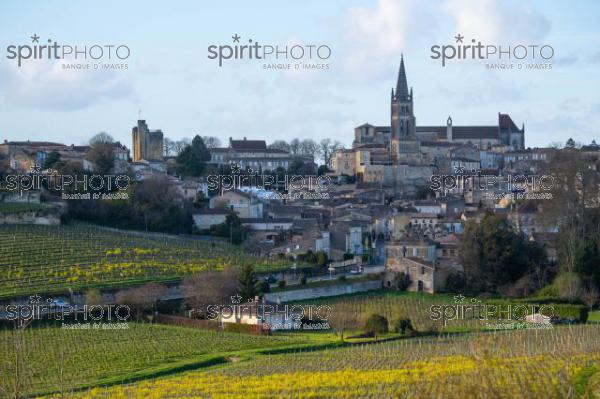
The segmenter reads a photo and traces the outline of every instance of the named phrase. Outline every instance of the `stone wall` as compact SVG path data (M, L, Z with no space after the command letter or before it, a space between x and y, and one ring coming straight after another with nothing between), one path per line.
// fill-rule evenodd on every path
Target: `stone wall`
M266 294L265 297L268 301L279 302L286 302L317 298L350 294L380 289L382 286L380 280L371 280L373 281L347 282L341 283L337 285L330 285L304 288L271 293Z
M47 225L61 225L60 216L58 212L42 211L25 211L27 212L7 213L0 213L0 225L5 224L24 224Z

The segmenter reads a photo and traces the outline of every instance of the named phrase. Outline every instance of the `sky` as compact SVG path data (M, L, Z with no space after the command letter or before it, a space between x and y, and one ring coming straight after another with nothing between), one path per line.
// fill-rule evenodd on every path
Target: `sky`
M354 127L362 124L389 125L389 98L403 53L409 86L414 89L414 111L418 125L445 125L447 117L452 115L454 125L496 125L499 112L510 114L517 126L526 125L526 146L533 147L565 142L570 137L585 144L600 138L600 2L592 1L441 0L437 1L397 0L307 0L300 2L268 1L118 1L86 2L35 0L0 2L0 140L41 140L83 145L94 134L103 130L131 148L131 130L139 116L153 129L162 129L166 137L176 140L197 135L218 136L225 145L229 137L274 140L330 138L351 146ZM552 46L551 70L490 70L485 65L496 62L467 59L442 61L431 58L433 45L457 45L456 35L498 46L543 45ZM130 52L125 70L64 70L65 60L23 60L20 68L15 59L8 59L10 46L33 45L32 35L70 46L126 45ZM235 34L245 43L250 39L264 45L327 45L332 55L325 60L304 60L309 63L327 63L327 69L303 70L265 70L262 65L285 61L225 60L220 68L216 59L209 59L209 45L234 45ZM118 60L102 61L114 65Z

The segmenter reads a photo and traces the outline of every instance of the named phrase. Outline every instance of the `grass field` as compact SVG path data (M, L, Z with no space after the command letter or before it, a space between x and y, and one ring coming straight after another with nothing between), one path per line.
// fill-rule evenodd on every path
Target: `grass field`
M220 269L228 265L238 266L247 262L254 264L257 271L280 269L289 266L285 261L260 258L244 254L236 247L222 243L211 243L196 239L118 231L92 226L44 226L2 225L0 232L0 298L19 295L39 294L64 291L68 288L78 289L137 283L148 281L166 281L180 278L188 274L211 269Z
M187 397L202 398L384 398L555 398L582 397L587 392L599 392L600 380L597 366L600 361L600 325L563 326L549 330L514 331L469 334L405 340L316 351L257 356L234 363L128 385L94 389L74 395L83 398L139 398L154 399Z
M11 393L14 389L14 378L17 374L16 365L21 369L19 380L23 386L22 391L27 393L56 391L62 389L68 391L80 387L106 384L168 373L178 369L194 368L226 360L222 356L243 356L244 352L300 345L318 341L305 334L268 336L245 335L234 333L208 331L152 324L128 323L129 328L122 330L71 330L52 327L28 328L18 335L12 330L0 330L0 367L2 378L0 382ZM17 343L22 343L22 351L17 350ZM14 360L17 353L20 359L18 364Z
M592 311L594 312L590 312L589 315L588 319L590 322L599 323L600 323L600 311Z

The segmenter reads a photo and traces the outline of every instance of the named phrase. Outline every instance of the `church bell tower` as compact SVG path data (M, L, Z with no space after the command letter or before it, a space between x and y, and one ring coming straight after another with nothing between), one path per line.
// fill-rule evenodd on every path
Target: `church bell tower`
M399 154L419 152L418 144L415 127L416 121L413 110L413 91L408 89L407 81L404 63L402 55L398 75L396 89L392 88L391 95L391 143L390 150L392 162L395 164L403 157Z

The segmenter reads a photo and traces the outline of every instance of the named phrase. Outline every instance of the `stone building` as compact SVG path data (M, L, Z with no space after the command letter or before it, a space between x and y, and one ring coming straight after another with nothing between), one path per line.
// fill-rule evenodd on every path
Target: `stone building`
M163 132L160 130L149 130L145 120L137 120L137 126L132 128L133 156L133 161L136 162L143 160L149 161L154 160L163 160Z
M214 148L210 150L211 154L211 159L209 163L220 165L236 165L243 169L248 168L258 171L274 170L281 167L287 169L294 160L298 160L309 163L314 163L314 157L310 156L293 155L288 151L278 149L268 148L265 140L249 140L245 137L241 140L229 139L229 146L224 148Z

